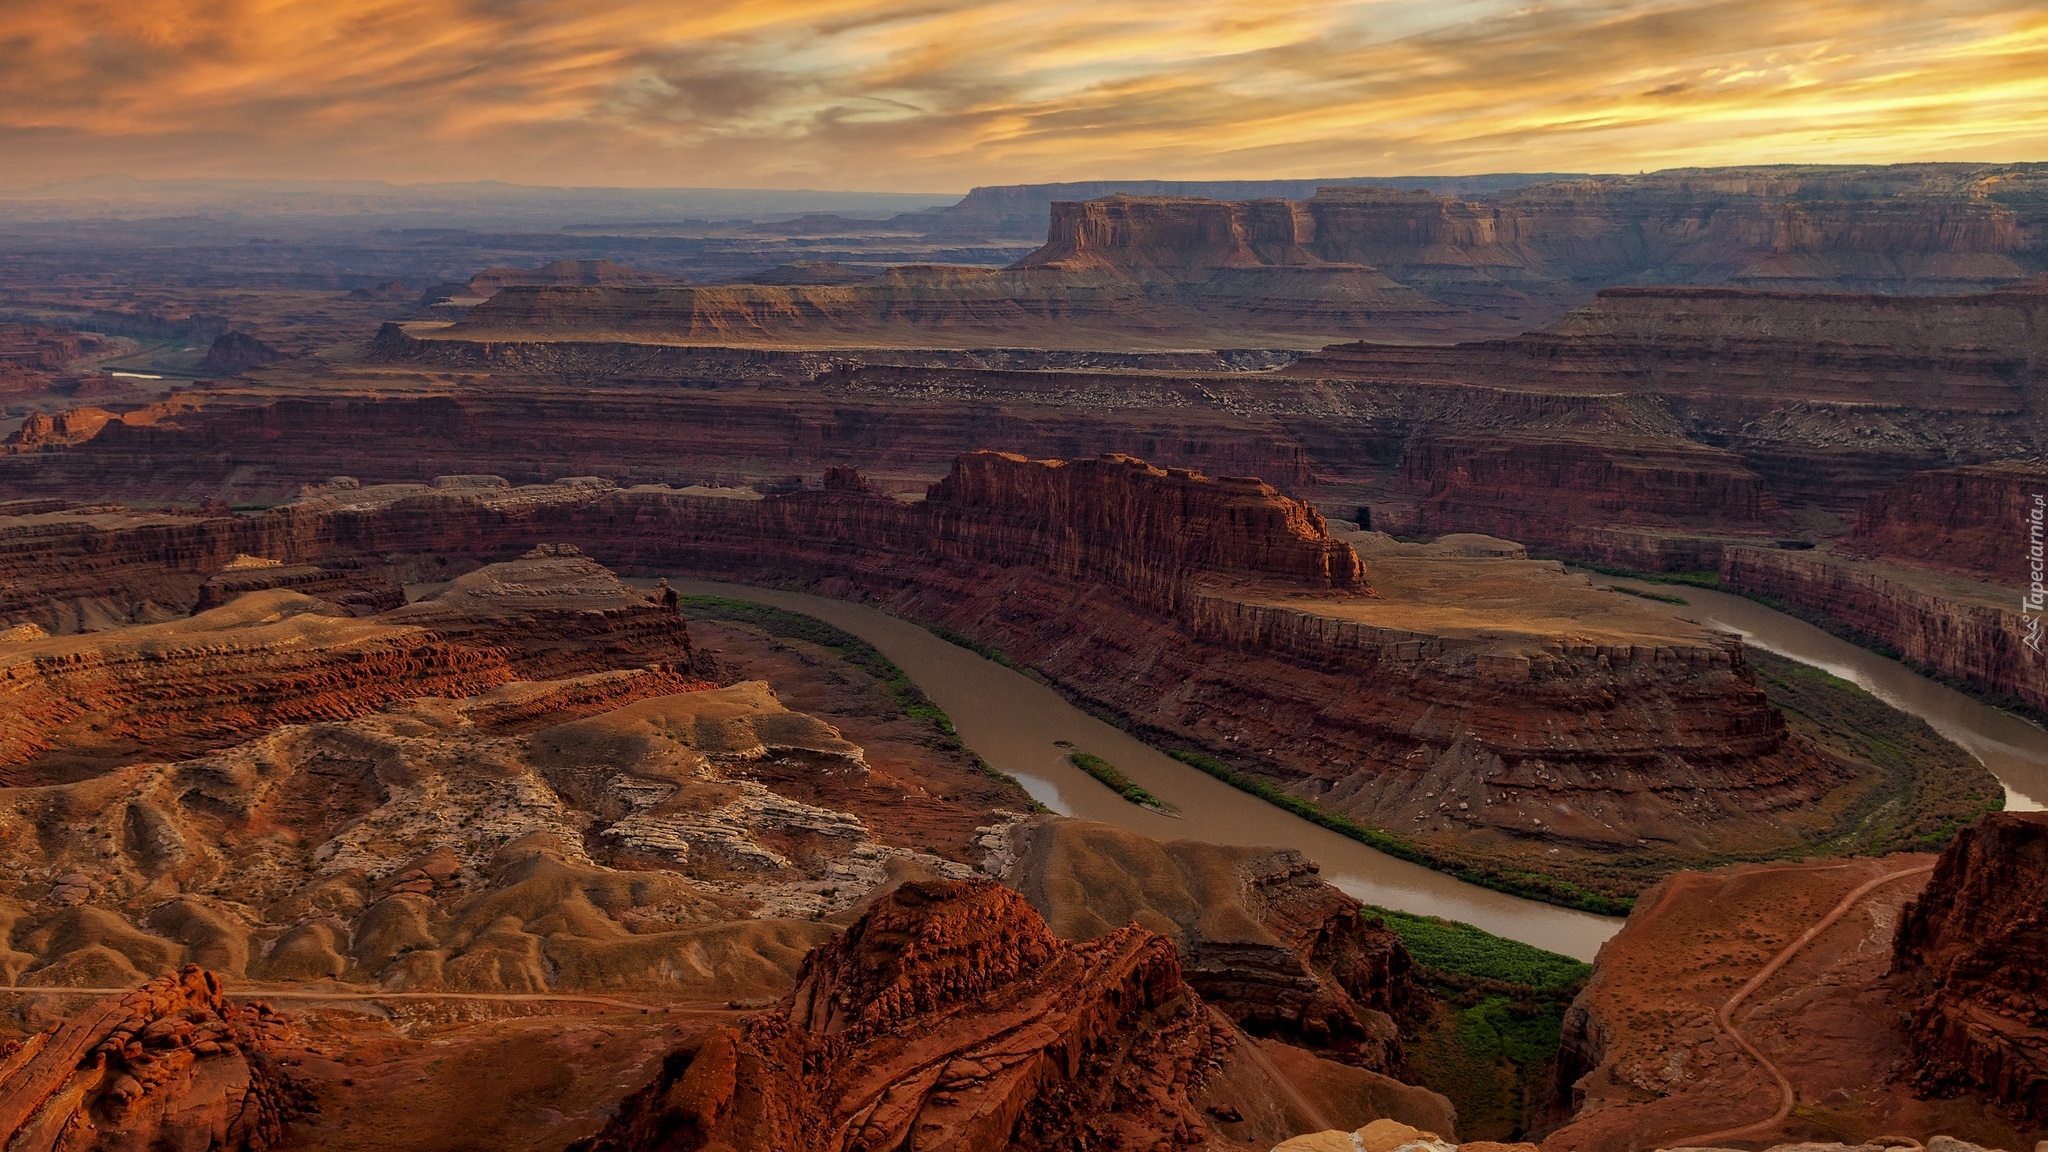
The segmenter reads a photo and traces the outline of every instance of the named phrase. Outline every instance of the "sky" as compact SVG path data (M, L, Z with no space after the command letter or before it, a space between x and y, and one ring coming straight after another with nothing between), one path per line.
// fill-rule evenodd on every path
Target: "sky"
M1533 171L1631 172L1664 167L1755 163L2048 160L2048 4L2040 0L1355 0L750 0L0 0L0 185L24 186L112 173L158 178L373 178L402 182L488 179L556 185L824 188L932 192L984 184L1119 178L1233 179Z

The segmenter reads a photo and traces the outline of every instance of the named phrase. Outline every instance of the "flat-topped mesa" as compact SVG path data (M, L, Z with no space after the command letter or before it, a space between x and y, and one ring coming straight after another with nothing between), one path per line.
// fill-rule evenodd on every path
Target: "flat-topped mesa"
M1118 453L1087 461L1030 460L1015 454L986 451L959 456L951 473L928 490L934 546L992 564L1030 564L1067 579L1110 582L1167 611L1184 603L1187 581L1205 576L1285 582L1308 592L1369 593L1365 565L1350 545L1330 537L1324 517L1312 506L1285 496L1254 477L1209 477L1186 468L1163 469Z
M1980 1091L2037 1123L2048 1123L2048 1046L2041 1029L2048 1020L2048 929L2044 929L2041 910L2048 905L2048 817L2038 813L1994 813L1954 838L1944 850L1926 890L1900 917L1891 974L1916 1002L1909 1027L1921 1087L1943 1095L1963 1090Z
M1053 203L1047 243L1012 266L1016 269L1050 268L1071 272L1099 270L1164 275L1170 278L1228 268L1309 265L1323 263L1301 246L1305 236L1313 237L1313 224L1295 203L1277 199L1226 201L1179 197L1139 197L1118 195L1096 200Z

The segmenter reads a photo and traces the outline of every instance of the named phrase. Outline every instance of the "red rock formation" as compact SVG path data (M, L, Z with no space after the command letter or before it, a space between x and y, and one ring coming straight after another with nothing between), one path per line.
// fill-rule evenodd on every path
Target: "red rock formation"
M1933 1093L1952 1094L1966 1090L1982 1093L2038 1124L2048 1125L2048 888L2048 817L2038 813L1993 813L1959 835L1945 848L1926 891L1904 911L1895 940L1892 976L1915 1003L1910 1028L1918 1082Z
M202 372L233 374L266 366L287 358L288 354L245 332L229 331L216 338L199 366Z
M1854 550L1884 559L1948 571L2023 589L2032 581L2032 514L2037 496L2048 498L2048 466L2015 462L1921 472L1870 498L1863 509L1848 544Z
M1015 862L1006 874L1063 939L1098 939L1131 922L1170 935L1180 950L1184 978L1204 999L1252 1036L1275 1039L1348 1064L1408 1080L1400 1031L1426 1020L1433 1003L1398 936L1365 920L1358 902L1322 880L1315 864L1293 850L1224 847L1185 841L1163 843L1106 825L1045 817L1010 831Z
M2021 611L2020 589L1980 584L1904 566L1857 562L1820 553L1733 547L1726 549L1720 570L1722 585L1741 592L1766 596L1847 627L1863 639L1895 649L1905 661L1963 681L1981 691L2018 698L2035 708L2048 709L2048 655L2027 643L2033 635Z
M918 1146L974 1152L1085 1147L1192 1148L1207 1132L1192 1099L1228 1035L1181 980L1171 941L1132 927L1085 945L1059 942L1021 898L991 882L906 883L881 899L841 937L813 950L795 993L776 1012L712 1033L697 1049L673 1054L655 1081L628 1098L600 1135L572 1146L580 1152L764 1148L812 1152Z
M1416 827L1433 851L1503 869L1533 840L1559 849L1545 869L1595 868L1580 878L1622 895L1634 884L1592 863L1642 839L1693 853L1733 835L1777 843L1826 812L1815 805L1854 773L1790 736L1728 639L1696 636L1597 640L1546 634L1512 642L1352 620L1358 562L1302 507L1257 486L1169 474L1125 459L1063 466L979 453L917 504L843 489L752 499L661 490L568 485L529 489L366 490L323 496L265 514L142 529L182 541L173 553L216 554L225 539L264 538L277 558L304 563L337 554L505 556L537 540L569 540L615 566L717 572L776 582L802 581L884 601L898 612L971 635L1054 677L1068 690L1172 742L1250 758L1298 792L1378 826ZM81 547L62 538L20 553L23 572L62 570L42 557ZM1152 541L1157 551L1116 552L1119 531Z
M404 588L387 574L361 562L342 562L331 568L311 564L239 566L233 564L199 586L192 610L195 614L228 603L249 592L284 588L334 604L357 616L367 616L397 608L405 602Z
M1547 330L1501 340L1427 349L1366 343L1336 346L1297 362L1291 373L1369 378L1381 382L1460 381L1564 392L1625 392L1722 403L1731 398L1894 404L1950 410L2011 413L2032 407L2030 381L2048 367L2048 292L2035 287L1956 297L1907 297L1798 294L1717 288L1612 288Z
M1760 478L1736 454L1685 440L1552 435L1426 436L1412 444L1402 464L1402 477L1416 501L1412 524L1402 526L1423 536L1471 530L1523 542L1535 550L1598 555L1617 529L1690 532L1718 535L1768 532L1780 517Z
M1281 578L1302 587L1340 592L1366 592L1365 566L1349 545L1329 539L1326 521L1311 505L1282 496L1255 477L1210 478L1186 469L1160 469L1121 454L1080 462L1033 461L1014 455L981 451L958 458L951 474L930 489L928 503L936 512L937 546L949 554L993 565L1030 564L1068 580L1109 582L1169 611L1183 602L1182 585L1194 574Z
M0 706L24 722L0 728L0 780L15 784L136 758L193 755L277 725L353 716L397 700L426 695L465 697L519 678L550 678L622 667L656 666L677 686L695 681L686 627L674 610L654 603L585 558L554 554L488 567L462 577L447 593L364 620L340 619L341 609L286 588L255 592L188 619L100 634L60 637L9 646L0 658ZM55 749L64 749L61 762L32 767Z
M30 393L46 390L67 367L107 350L105 341L69 329L0 323L0 394L13 392Z
M279 1066L280 1052L292 1041L289 1027L260 1002L246 1007L227 1001L217 976L190 964L178 975L157 978L133 993L109 997L0 1057L0 1144L21 1152L82 1148L170 1148L230 1152L269 1148L280 1140L284 1122L307 1107L304 1093Z

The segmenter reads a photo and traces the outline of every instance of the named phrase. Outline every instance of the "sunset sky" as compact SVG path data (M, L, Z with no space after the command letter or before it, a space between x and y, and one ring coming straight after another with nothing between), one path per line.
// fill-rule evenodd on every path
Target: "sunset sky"
M500 180L539 184L801 187L939 192L977 184L1120 177L1225 178L1530 171L1626 171L1695 164L1945 159L2048 160L2048 5L2039 0L1373 0L1316 3L1305 0L756 0L441 0L4 0L0 15L0 182L15 187L93 175Z

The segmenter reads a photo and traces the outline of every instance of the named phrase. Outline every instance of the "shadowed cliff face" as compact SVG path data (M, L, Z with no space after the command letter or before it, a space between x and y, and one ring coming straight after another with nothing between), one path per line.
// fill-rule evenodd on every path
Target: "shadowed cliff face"
M1903 913L1895 943L1891 975L1914 1004L1910 1033L1919 1084L1934 1095L1981 1092L2038 1124L2048 1124L2048 993L2048 925L2043 924L2043 909L2048 907L2048 817L2038 813L1995 813L1958 836L1944 851L1926 891Z

